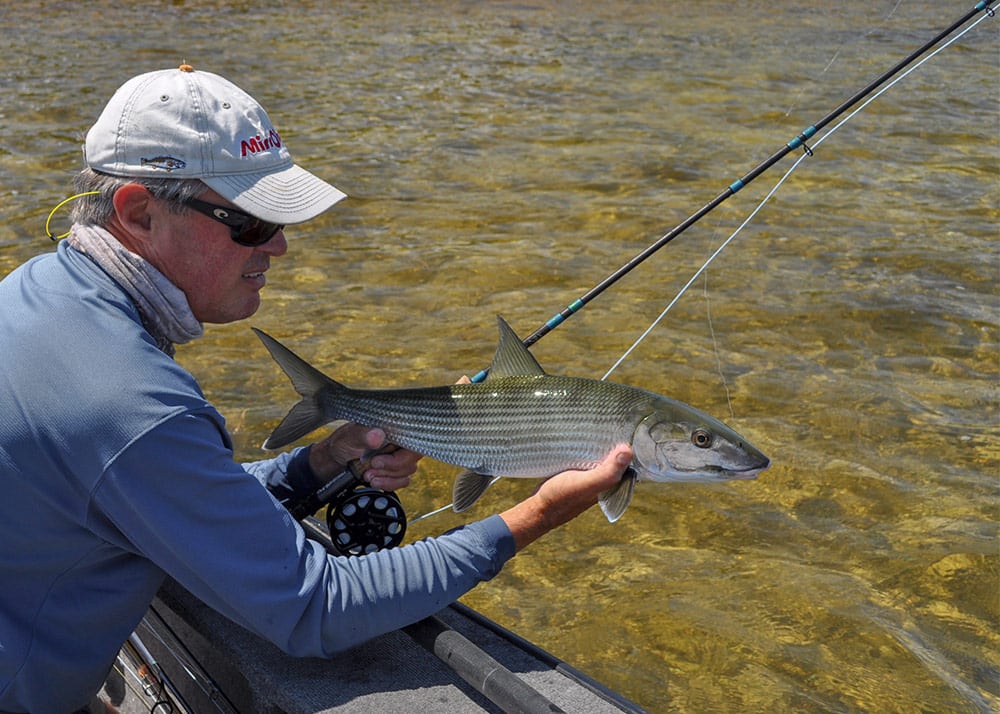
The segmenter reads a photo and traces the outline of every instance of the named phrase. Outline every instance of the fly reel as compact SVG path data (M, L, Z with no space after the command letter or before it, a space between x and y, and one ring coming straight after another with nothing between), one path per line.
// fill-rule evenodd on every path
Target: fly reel
M359 556L398 546L404 538L407 522L401 502L395 493L372 488L362 483L358 483L336 495L327 508L326 520L333 547L338 554L348 556Z
M327 503L326 521L333 553L346 556L360 556L400 545L405 535L407 522L401 502L394 492L372 488L362 478L363 465L352 462L347 469L332 479L306 499L288 508L292 516L300 520L314 513Z

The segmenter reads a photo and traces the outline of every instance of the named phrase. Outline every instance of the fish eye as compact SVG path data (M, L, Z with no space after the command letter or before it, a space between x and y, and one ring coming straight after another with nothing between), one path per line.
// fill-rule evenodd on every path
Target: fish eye
M711 447L713 440L712 434L704 429L696 429L691 436L691 442L696 446L703 449Z

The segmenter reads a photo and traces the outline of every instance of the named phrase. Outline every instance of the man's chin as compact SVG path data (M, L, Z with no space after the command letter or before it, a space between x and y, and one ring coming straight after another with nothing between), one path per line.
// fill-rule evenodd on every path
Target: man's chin
M207 324L226 324L236 322L253 316L258 310L261 304L261 299L259 294L255 294L252 299L247 300L242 306L235 306L230 309L210 309L205 311L206 316L202 317L197 314L195 316L201 322Z

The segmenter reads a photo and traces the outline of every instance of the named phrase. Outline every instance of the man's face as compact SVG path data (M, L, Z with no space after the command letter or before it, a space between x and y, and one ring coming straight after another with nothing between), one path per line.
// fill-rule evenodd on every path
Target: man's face
M172 283L184 292L195 318L204 323L226 323L246 318L255 313L260 305L260 291L266 283L265 272L270 268L270 258L283 256L288 248L283 231L279 231L264 245L253 247L244 246L232 241L229 226L193 210L183 215L170 212L164 202L154 200L150 208L152 239L145 247L151 254L145 255ZM205 202L236 208L212 190L208 190L198 197Z

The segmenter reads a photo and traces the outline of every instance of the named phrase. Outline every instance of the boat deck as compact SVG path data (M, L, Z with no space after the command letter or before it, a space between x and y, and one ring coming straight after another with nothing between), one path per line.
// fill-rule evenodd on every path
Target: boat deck
M617 714L644 710L530 643L459 603L415 625L380 637L330 660L292 657L201 603L176 583L167 582L136 634L180 693L190 712L253 712L299 714L440 713L523 712L530 713ZM184 708L153 708L156 696L136 697L138 680L120 660L117 670L124 672L124 681L104 690L122 714L138 711L178 711ZM131 684L126 701L121 702L122 683Z

